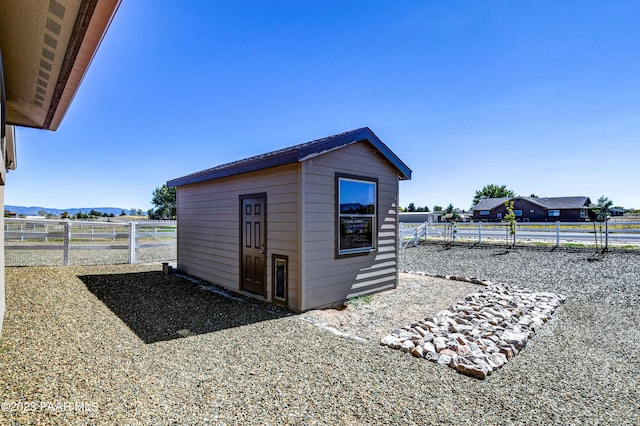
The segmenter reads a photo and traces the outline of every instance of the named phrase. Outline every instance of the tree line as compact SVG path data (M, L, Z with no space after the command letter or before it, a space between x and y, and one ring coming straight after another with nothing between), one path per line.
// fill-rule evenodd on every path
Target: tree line
M94 209L92 209L85 213L81 210L74 214L70 214L69 212L65 211L59 215L50 213L44 210L40 210L36 213L40 216L47 219L64 219L81 220L86 219L109 218L113 218L117 216L113 213L104 212ZM141 216L145 215L142 209L130 209L128 214L123 208L118 216ZM17 216L23 218L27 217L24 213Z
M123 208L118 216L146 216L150 219L176 219L176 188L168 188L166 184L154 189L151 201L154 207L145 213L142 209L134 208L130 209L128 214ZM86 220L101 218L113 218L117 216L113 213L108 213L99 211L94 208L87 212L80 211L74 214L65 211L58 216L43 210L38 211L38 214L44 218L53 219L63 219ZM26 215L20 215L20 217L26 217Z

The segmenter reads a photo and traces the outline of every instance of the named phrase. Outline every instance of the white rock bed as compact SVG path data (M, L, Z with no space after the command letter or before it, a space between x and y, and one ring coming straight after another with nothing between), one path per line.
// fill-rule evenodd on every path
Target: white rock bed
M484 379L490 374L504 365L524 348L528 342L551 317L556 308L566 300L564 296L549 292L532 293L525 289L470 278L443 276L445 278L463 281L475 282L487 286L482 291L469 295L463 300L429 318L414 323L409 327L393 330L391 334L381 339L381 344L454 369L460 373L480 379Z

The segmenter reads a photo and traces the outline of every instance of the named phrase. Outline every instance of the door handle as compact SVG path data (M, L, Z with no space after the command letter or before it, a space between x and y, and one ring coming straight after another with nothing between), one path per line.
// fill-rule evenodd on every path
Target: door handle
M260 250L260 254L264 254L265 252L264 248L265 248L264 244L262 244Z

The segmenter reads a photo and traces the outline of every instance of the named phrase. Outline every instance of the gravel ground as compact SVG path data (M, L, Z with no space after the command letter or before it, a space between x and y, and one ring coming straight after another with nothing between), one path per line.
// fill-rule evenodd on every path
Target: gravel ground
M33 249L34 244L26 244L24 249L11 249L5 250L5 258L6 266L62 266L64 259L63 247L60 243L59 249L39 250ZM97 250L93 249L82 249L83 245L75 243L69 254L69 264L75 266L83 266L125 264L129 262L129 253L128 248L121 248ZM146 262L175 261L177 248L175 244L152 247L137 248L137 261L141 263ZM103 241L95 244L107 246ZM13 242L13 246L20 246ZM125 247L128 242L124 241Z
M382 292L350 300L346 304L347 308L342 310L327 309L323 310L314 310L301 314L301 318L312 324L316 325L336 334L376 344L392 330L407 325L448 308L453 302L463 299L466 295L480 291L482 287L469 283L422 276L415 274L401 273L397 289Z
M640 371L639 348L640 255L613 252L601 257L575 252L452 247L432 245L403 252L401 269L434 273L474 276L529 288L561 292L569 299L520 354L483 382L372 342L379 328L401 326L421 311L415 307L432 300L425 312L458 299L466 284L439 279L404 275L398 289L380 294L389 304L376 299L342 311L345 328L361 334L362 340L339 337L303 320L316 313L295 314L252 299L233 300L199 289L197 285L174 276L164 279L158 265L7 268L7 310L0 352L1 423L92 424L437 424L640 424Z

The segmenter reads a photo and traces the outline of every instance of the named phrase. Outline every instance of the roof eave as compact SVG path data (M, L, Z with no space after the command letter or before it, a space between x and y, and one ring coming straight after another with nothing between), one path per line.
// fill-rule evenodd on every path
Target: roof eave
M43 129L56 131L61 123L107 31L120 4L121 0L103 0L94 2L82 2L81 11L76 19L73 39L68 48L64 63L47 116L43 125Z
M372 137L372 139L366 138L399 170L400 174L400 180L410 180L412 175L412 170L385 144L368 128L364 128Z
M2 10L0 30L0 45L2 49L6 96L6 124L55 131L59 127L119 7L121 0L74 0L61 4L53 1L7 2L10 7ZM46 49L38 38L41 32L50 38ZM57 30L49 29L50 22ZM51 33L62 38L50 37Z
M298 154L295 152L289 152L284 154L263 159L241 164L220 170L212 170L209 172L204 172L199 174L189 175L171 180L167 182L167 187L174 187L203 182L205 181L227 177L245 173L257 171L298 162Z

